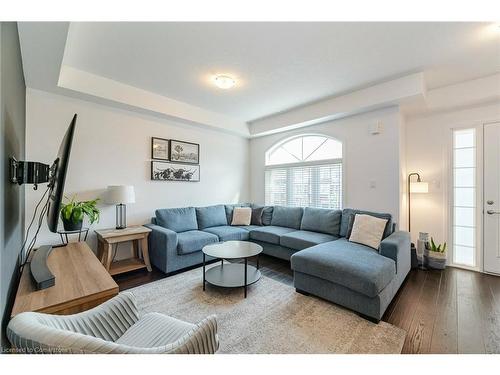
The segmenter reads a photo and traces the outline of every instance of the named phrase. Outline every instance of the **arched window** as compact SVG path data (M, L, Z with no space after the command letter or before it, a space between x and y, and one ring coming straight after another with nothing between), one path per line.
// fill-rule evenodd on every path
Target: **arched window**
M266 152L265 191L266 204L271 205L301 206L342 209L342 143L335 139L321 135L301 135L281 141Z

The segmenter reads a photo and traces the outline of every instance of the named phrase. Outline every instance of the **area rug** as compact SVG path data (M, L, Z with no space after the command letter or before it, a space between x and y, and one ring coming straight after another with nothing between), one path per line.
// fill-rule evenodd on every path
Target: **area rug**
M271 354L304 353L400 353L406 336L406 331L384 322L374 324L341 307L318 298L297 293L293 287L263 276L258 282L248 287L248 298L243 298L243 288L230 289L213 287L207 284L206 291L202 291L202 268L192 270L129 290L136 296L142 314L149 312L159 312L194 323L213 313L217 316L220 345L218 353L248 354L267 353Z

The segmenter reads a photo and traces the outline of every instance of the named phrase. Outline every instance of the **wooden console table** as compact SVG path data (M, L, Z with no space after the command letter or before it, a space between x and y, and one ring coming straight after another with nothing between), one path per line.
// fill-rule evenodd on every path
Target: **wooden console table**
M27 311L31 311L55 314L72 314L84 311L94 307L117 295L119 290L118 286L85 242L70 243L63 247L54 248L47 259L48 267L55 276L55 285L46 289L36 290L32 281L28 263L23 269L11 316Z
M151 272L152 270L149 258L148 245L148 236L152 229L142 226L131 226L124 229L110 229L96 230L98 242L98 257L111 275L116 275L122 273L144 268ZM119 243L132 241L134 257L113 262L113 245L117 246ZM139 249L142 255L142 260L139 256Z

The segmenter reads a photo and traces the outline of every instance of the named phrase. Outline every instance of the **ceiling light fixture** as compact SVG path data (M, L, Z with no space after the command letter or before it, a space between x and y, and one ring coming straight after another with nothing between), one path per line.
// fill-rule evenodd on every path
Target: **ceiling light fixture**
M214 82L216 86L222 89L229 89L235 86L236 84L236 80L231 77L227 75L218 75L214 77Z

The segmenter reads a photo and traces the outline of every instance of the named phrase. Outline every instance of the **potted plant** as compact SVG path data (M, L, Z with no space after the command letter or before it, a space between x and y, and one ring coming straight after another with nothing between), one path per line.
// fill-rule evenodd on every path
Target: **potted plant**
M437 269L441 269L439 270L445 269L447 256L446 250L447 246L446 242L443 244L436 245L432 237L431 238L429 248L424 250L425 264L430 268Z
M84 217L87 216L89 220L90 224L92 224L99 221L100 210L95 206L100 199L96 199L88 201L76 201L74 196L67 204L63 204L61 208L61 218L63 222L64 230L69 231L76 231L81 230L83 222Z

